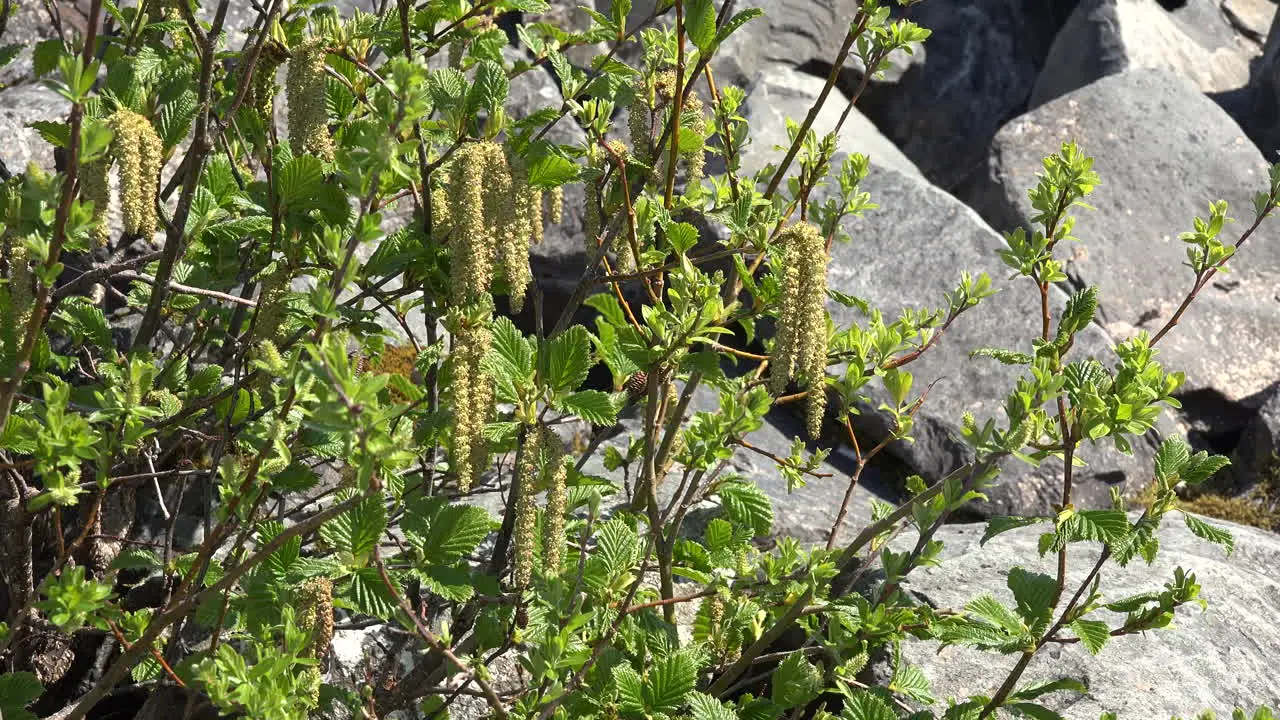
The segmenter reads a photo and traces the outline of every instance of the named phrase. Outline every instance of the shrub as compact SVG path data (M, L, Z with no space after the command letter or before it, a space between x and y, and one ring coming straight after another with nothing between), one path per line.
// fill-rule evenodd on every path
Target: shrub
M67 120L38 126L63 159L53 175L33 166L3 185L6 286L0 298L3 543L7 620L0 630L0 713L17 718L60 677L46 657L77 633L118 646L91 687L40 702L78 720L126 679L144 688L177 684L247 718L303 718L326 707L369 718L416 707L436 716L478 696L494 717L927 718L928 681L918 668L899 667L887 688L858 680L870 658L922 637L1017 657L993 666L992 694L953 699L944 718L1057 717L1039 698L1083 687L1075 678L1037 685L1020 681L1030 659L1053 641L1078 641L1097 654L1111 637L1164 628L1183 605L1200 603L1196 578L1180 569L1162 590L1106 601L1094 580L1105 565L1155 557L1160 523L1179 508L1178 487L1202 483L1226 462L1167 438L1155 458L1153 489L1141 507L1076 508L1071 459L1084 442L1119 446L1148 431L1183 380L1155 359L1166 328L1116 345L1112 365L1072 357L1073 338L1093 320L1099 289L1077 290L1060 313L1050 312L1049 289L1066 278L1054 253L1098 179L1082 149L1066 143L1031 190L1037 228L1008 233L1002 261L1040 291L1043 333L974 354L1023 368L998 417L962 419L976 459L931 486L914 477L901 506L880 504L859 533L810 548L783 536L766 552L752 541L771 532L771 499L725 466L776 402L803 401L810 435L880 392L892 437L860 454L848 486L889 442L909 440L921 394L909 366L996 289L990 277L962 274L940 308L892 319L826 284L828 254L846 219L869 208L866 157L853 153L837 165L835 138L794 123L784 161L746 177L736 162L750 136L737 87L716 87L709 62L725 38L760 14L683 0L640 19L621 0L580 33L536 22L515 27L528 58L510 60L496 18L546 10L542 0L393 3L380 16L267 0L240 49L227 49L227 1L204 13L186 0L122 6L93 0L85 38L35 47L36 73L71 104ZM998 460L1064 458L1060 509L1054 517L992 519L987 534L1039 525L1042 551L1059 557L1056 577L1016 568L1008 577L1016 608L984 595L956 612L912 604L900 588L913 569L939 561L938 528L998 479ZM335 619L392 627L417 662L396 684L324 682ZM566 186L585 188L582 278L563 307L545 307L530 271L530 250L562 212ZM1188 303L1278 204L1280 168L1258 195L1253 225L1233 243L1222 239L1228 208L1219 202L1183 236L1192 272ZM929 33L865 0L833 65L832 82L852 51L871 69ZM172 521L152 544L127 541L139 494L176 487L206 512L202 540L177 543ZM565 99L559 107L509 108L510 82L544 66L555 70ZM792 456L772 458L798 486L821 460L798 442ZM587 72L568 63L568 48L602 42L610 48ZM638 429L619 447L599 442L625 411L638 414ZM1101 547L1083 585L1067 582L1081 543ZM863 308L864 322L833 327L825 310L828 300ZM587 139L575 147L547 139L555 124L578 123ZM1229 533L1184 514L1195 534L1231 548ZM117 174L124 228L110 227L111 173ZM699 387L719 396L717 412L688 410ZM611 136L613 111L629 108L628 141ZM526 333L503 311L528 307L536 321ZM886 540L912 526L919 541L903 552ZM161 589L151 604L124 601L150 581ZM715 509L702 532L689 531L691 510ZM610 477L584 473L586 458L599 451ZM281 73L289 127L274 123ZM495 659L513 660L519 676L495 677ZM682 606L694 617L688 638L675 631ZM421 338L409 330L409 314L426 318ZM707 225L727 230L720 241L699 234ZM479 502L500 492L496 516ZM613 382L588 383L593 368Z

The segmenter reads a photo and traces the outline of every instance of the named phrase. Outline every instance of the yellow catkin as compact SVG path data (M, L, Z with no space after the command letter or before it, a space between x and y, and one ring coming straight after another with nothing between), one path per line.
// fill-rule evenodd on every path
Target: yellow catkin
M277 339L279 330L287 316L287 307L284 300L289 290L290 273L285 264L281 263L261 280L261 289L257 300L258 308L254 328L256 337L260 339L273 340Z
M687 167L687 185L695 185L701 181L705 172L705 150L700 142L695 148L682 155ZM695 115L696 119L690 129L700 137L706 137L706 121L703 104L700 98L694 94L690 94L684 104L684 111Z
M278 70L287 58L287 52L281 44L274 40L270 40L263 45L253 72L247 102L269 125L274 115L274 100L279 88L276 78Z
M549 214L550 223L559 224L563 222L564 192L563 186L557 186L550 191Z
M652 151L652 131L653 127L652 110L647 100L638 98L630 109L628 119L629 138L637 156L642 159L648 160Z
M523 447L520 452L520 462L517 480L518 486L513 535L513 583L518 589L528 588L533 570L537 504L536 495L539 461L545 438L543 428L527 428Z
M500 182L492 189L502 193L495 204L501 207L501 262L508 281L510 306L513 312L519 312L523 307L528 287L532 280L529 258L529 250L534 234L533 216L530 210L533 192L527 181L527 176L521 164L508 158L509 171L505 191Z
M492 343L487 318L479 322L463 320L453 327L452 370L452 384L455 418L453 441L453 462L461 492L468 492L479 478L488 457L487 444L482 432L493 408L494 396L492 379L483 371L482 362Z
M487 292L492 280L496 243L486 210L493 210L492 193L486 193L486 182L493 179L489 177L494 151L501 152L492 142L467 143L455 153L449 186L448 211L453 230L452 237L451 297L455 304L464 305L480 294Z
M782 296L774 351L771 362L769 387L773 394L780 395L792 378L803 378L807 392L806 423L810 436L816 438L819 434L826 402L824 387L828 340L825 306L827 287L827 258L824 238L818 228L805 221L789 226L778 238L783 247L785 272L782 284Z
M314 659L322 659L329 653L334 632L333 617L333 586L330 579L323 577L317 577L304 582L300 587L298 593L300 621L300 627L310 634L308 652Z
M156 209L159 175L163 160L163 144L150 122L143 116L126 109L116 111L107 121L114 134L111 150L119 171L121 203L125 233L150 238L156 231L158 219Z
M34 274L31 270L29 252L25 246L16 240L11 240L9 259L9 277L8 288L11 314L16 328L24 328L30 318L30 314L34 304Z
M544 194L541 189L530 187L527 198L532 234L530 245L540 245L544 240L544 234L545 222L543 210L543 198Z
M83 202L91 202L93 206L93 219L95 224L89 234L97 247L107 246L110 234L106 219L110 201L109 173L110 161L106 158L101 158L82 165L80 171L81 193Z
M544 518L543 549L543 567L546 575L555 576L559 574L564 558L566 545L565 530L565 517L567 509L567 483L568 470L563 443L556 437L548 433L550 442L550 456L547 463L548 485Z
M599 236L602 229L601 194L601 180L593 179L585 182L584 195L584 236L587 258L596 258L599 252ZM603 152L593 143L588 150L588 167L599 170L603 168Z
M293 48L286 75L286 92L288 103L288 122L290 143L295 153L308 153L328 162L333 161L334 151L332 140L329 134L326 98L326 51L323 39L312 39Z

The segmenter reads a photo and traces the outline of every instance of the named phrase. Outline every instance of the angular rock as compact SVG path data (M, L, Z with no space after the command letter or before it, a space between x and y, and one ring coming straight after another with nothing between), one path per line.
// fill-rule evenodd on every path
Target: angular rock
M754 0L735 4L734 13L753 7L763 9L764 15L751 20L726 40L711 63L718 84L732 84L747 90L758 69L776 63L800 67L811 61L831 63L861 4L853 0Z
M69 103L53 91L41 85L32 84L12 87L0 91L0 161L9 173L16 174L24 172L29 162L34 162L46 171L54 170L54 158L52 149L29 124L38 121L63 122L69 110Z
M757 172L767 164L780 162L785 155L785 150L774 149L789 145L786 122L789 118L800 124L825 85L825 80L782 65L773 65L757 73L751 83L751 90L740 113L749 121L751 142L744 149L741 168L743 176ZM863 115L854 107L841 127L838 147L845 152L859 152L867 155L872 163L892 168L911 175L923 177L917 167ZM835 128L849 101L838 89L832 89L812 127L820 138Z
M1267 34L1262 56L1254 70L1253 82L1249 89L1249 106L1246 120L1242 123L1258 145L1268 157L1275 157L1276 150L1280 150L1280 13L1273 21Z
M1232 555L1192 535L1176 512L1167 517L1159 531L1160 554L1151 568L1138 560L1123 569L1109 564L1101 577L1105 603L1139 593L1162 590L1178 566L1194 574L1209 608L1203 612L1192 604L1179 610L1172 628L1112 639L1095 658L1078 643L1051 646L1036 656L1021 679L1023 686L1068 676L1088 682L1089 693L1053 693L1040 700L1069 720L1096 720L1103 711L1114 711L1122 718L1194 717L1206 708L1216 710L1221 718L1237 705L1249 710L1280 698L1280 678L1273 672L1274 648L1280 647L1280 631L1273 620L1280 611L1280 537L1257 529L1214 520L1209 521L1234 533L1236 544ZM1043 528L1031 527L1005 533L980 546L983 525L955 525L943 527L936 537L945 543L940 566L915 570L903 585L936 607L957 609L985 592L1013 606L1005 575L1013 565L1049 575L1056 573L1056 555L1039 558L1037 539ZM904 661L922 667L937 698L993 693L1018 658L956 647L938 652L935 642L914 642L904 645ZM1096 558L1096 546L1079 545L1070 565L1068 589L1077 588ZM913 543L916 538L904 536L899 543Z
M968 354L974 349L993 346L1031 352L1031 339L1040 335L1039 292L1031 281L1022 278L1007 280L1009 271L996 254L1006 243L976 213L950 195L917 178L874 166L861 187L883 206L846 224L852 243L834 245L828 273L829 287L863 298L883 312L888 323L904 309L943 306L943 294L958 286L962 271L988 273L999 292L961 316L930 350L906 367L915 376L914 393L936 382L915 418L914 444L896 443L887 449L913 472L933 482L965 463L972 453L962 441L959 429L963 413L971 411L980 424L987 418L1003 419L1003 401L1022 370ZM1154 440L1137 440L1132 457L1121 454L1109 443L1082 446L1078 454L1088 465L1075 471L1076 505L1107 506L1111 486L1127 492L1140 490L1149 475ZM1047 514L1060 499L1061 464L1051 460L1034 469L1012 458L1005 463L1001 482L989 492L990 501L972 507L977 514ZM1095 325L1079 334L1069 360L1092 356L1109 368L1115 363L1109 336ZM884 419L877 413L866 412L853 419L874 443L885 435ZM828 308L838 325L865 324L865 318L855 310L830 301ZM1054 288L1052 306L1060 313L1067 295Z
M1167 322L1193 286L1180 233L1192 230L1192 218L1207 216L1209 201L1226 198L1237 221L1223 229L1222 240L1230 244L1253 222L1253 195L1268 188L1267 164L1237 125L1189 81L1164 70L1136 70L1108 77L1035 110L1006 125L994 139L986 173L961 195L999 230L1028 226L1034 214L1026 190L1034 186L1044 157L1059 151L1063 142L1074 141L1091 157L1102 182L1086 200L1096 209L1077 209L1073 234L1083 240L1065 260L1071 286L1100 286L1099 320L1120 340L1141 329L1154 333ZM1184 391L1211 388L1235 401L1257 392L1280 376L1280 299L1275 288L1280 275L1280 244L1271 220L1253 235L1230 264L1234 271L1206 286L1173 331L1158 346L1166 366L1188 373Z
M858 106L933 181L949 191L981 164L987 143L1004 122L1023 111L1054 35L1073 3L1038 0L932 0L910 8L908 18L933 32L923 45L923 60L914 60L897 81L872 83ZM842 90L852 92L847 79Z
M1131 69L1150 68L1166 69L1191 80L1203 93L1220 93L1248 85L1250 61L1261 52L1257 42L1241 34L1215 0L1188 0L1171 13L1155 0L1083 0L1055 40L1031 98L1030 107L1036 107L1106 76ZM1256 15L1264 12L1261 8L1249 11Z

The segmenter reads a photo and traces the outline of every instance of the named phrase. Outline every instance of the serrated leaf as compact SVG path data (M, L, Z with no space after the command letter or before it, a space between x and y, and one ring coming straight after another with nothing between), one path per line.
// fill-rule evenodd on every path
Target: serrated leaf
M482 108L492 112L502 109L509 93L509 83L506 74L501 65L489 60L484 60L476 66L475 79L468 93L468 106L474 109Z
M608 426L615 422L620 408L622 396L595 390L584 390L556 399L553 404L556 408L574 415L595 425Z
M373 551L386 528L387 520L386 509L380 497L373 496L363 500L360 504L321 526L320 531L321 538L327 543L356 557L365 556Z
M452 602L465 602L474 596L475 590L471 575L465 570L459 567L434 565L426 568L419 574L424 586L430 591Z
M704 693L694 691L688 697L690 708L691 720L738 720L738 716L719 700Z
M555 337L545 342L538 358L544 361L543 368L544 378L554 391L561 392L575 389L585 381L592 365L591 349L592 345L589 333L581 325L574 325Z
M1017 700L1032 700L1053 692L1069 691L1083 693L1088 691L1087 686L1080 681L1070 678L1060 678L1055 680L1041 683L1033 683L1012 694L1010 699Z
M1032 573L1018 566L1010 570L1007 583L1016 600L1018 614L1031 629L1038 630L1050 621L1054 597L1057 593L1057 581L1046 574Z
M0 675L0 718L7 720L36 720L37 716L24 709L39 697L44 692L44 688L35 674L28 672L14 672Z
M1028 365L1032 363L1035 358L1031 355L1000 348L990 347L986 347L973 350L970 353L970 357L989 357L994 359L1005 365Z
M1016 613L990 594L984 594L965 605L966 611L978 616L1009 632L1013 635L1020 635L1026 632L1026 627L1023 620Z
M721 43L746 23L764 14L763 10L759 8L748 8L737 13L724 24L717 33L717 43Z
M686 34L696 47L705 54L713 46L716 40L716 10L714 0L686 0L684 5Z
M494 380L499 399L508 402L516 402L519 396L519 389L528 387L533 380L535 355L532 341L525 338L510 319L505 317L498 317L493 321L492 328L493 338L491 350L486 359L486 363Z
M1034 703L1009 703L1002 706L1016 716L1031 718L1034 720L1063 720L1062 716L1056 712L1044 706Z
M791 653L774 671L771 682L771 698L775 705L784 710L807 704L817 697L823 689L822 673L802 653Z
M118 569L158 570L162 568L162 563L155 551L149 549L136 547L125 547L112 562L110 568Z
M1072 622L1068 625L1081 641L1085 648L1093 655L1097 655L1110 639L1110 628L1105 621L1085 619L1081 618Z
M719 487L718 494L730 518L737 524L750 528L756 536L766 535L771 531L774 517L771 499L757 485L745 482L729 482Z
M625 712L636 713L644 713L645 705L643 694L643 681L637 672L628 665L618 665L613 670L613 678L618 697L620 709Z
M1208 523L1194 515L1183 512L1184 521L1189 530L1198 537L1205 540L1224 547L1229 555L1234 551L1234 537L1232 533L1226 530Z
M361 614L390 621L395 615L397 608L395 600L382 578L377 568L367 567L358 570L352 574L343 596L353 610Z
M488 511L478 506L456 504L443 507L432 519L429 531L425 539L424 551L430 561L442 564L451 564L472 553L493 529L493 520Z
M1167 483L1179 475L1182 469L1190 459L1190 448L1183 440L1173 437L1167 437L1162 442L1154 458L1155 471L1157 478Z
M1125 512L1117 510L1085 510L1075 512L1059 526L1060 540L1071 542L1092 541L1112 544L1122 542L1130 531L1129 522Z
M694 690L697 679L697 667L688 652L675 652L655 661L650 668L643 687L646 708L651 714L662 713L670 715L675 714L684 704L687 696Z
M922 704L929 705L933 704L935 700L932 695L929 680L920 667L912 665L899 666L890 683L889 689Z
M274 176L276 195L280 204L286 207L300 204L306 207L312 207L322 188L323 182L323 166L321 160L312 155L301 155L288 159L276 172Z
M198 109L198 98L194 92L188 91L181 94L166 104L161 110L157 119L156 128L166 150L176 147L187 135L191 128Z
M878 695L868 690L859 690L850 694L849 698L841 715L842 720L898 720L897 714L889 703Z
M980 545L984 545L991 539L1007 531L1047 522L1049 518L1036 517L1001 516L991 518L980 541Z

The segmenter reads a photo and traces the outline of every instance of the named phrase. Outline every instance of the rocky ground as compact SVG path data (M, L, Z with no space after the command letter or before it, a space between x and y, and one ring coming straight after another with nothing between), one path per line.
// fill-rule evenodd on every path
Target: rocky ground
M1237 233L1251 220L1250 196L1266 184L1266 168L1280 149L1280 23L1273 0L927 0L907 12L934 33L923 51L894 58L895 69L870 83L841 138L842 150L868 153L874 168L864 187L882 207L847 227L854 243L837 246L830 270L833 286L865 298L888 311L937 303L963 270L989 272L1003 291L972 315L964 317L917 367L918 387L938 381L917 421L917 443L892 449L892 464L874 475L854 497L851 525L867 516L872 498L896 499L896 478L911 472L934 480L965 460L956 422L965 411L995 413L1012 376L1004 366L968 359L967 350L1029 331L1026 309L1035 298L1029 288L1010 281L996 254L1003 233L1030 222L1028 195L1043 157L1073 139L1095 158L1102 181L1075 228L1086 244L1067 262L1068 283L1055 302L1076 286L1099 284L1102 298L1097 325L1083 335L1078 348L1106 361L1110 342L1163 325L1192 284L1178 237L1218 197L1232 201ZM1280 643L1273 621L1280 611L1280 537L1240 527L1231 557L1193 540L1180 526L1171 530L1158 567L1115 576L1135 589L1163 581L1175 565L1193 570L1205 585L1210 611L1189 617L1177 632L1117 641L1101 673L1073 646L1031 674L1082 669L1091 680L1091 692L1061 709L1068 718L1095 718L1103 706L1130 718L1168 717L1171 712L1280 701L1280 681L1267 664ZM1165 418L1162 433L1186 433L1199 447L1230 455L1235 464L1217 492L1247 497L1266 476L1280 447L1280 230L1272 223L1254 236L1233 263L1236 270L1207 288L1163 348L1162 360L1189 375L1181 413ZM804 117L858 0L754 0L769 14L740 31L714 68L720 83L737 84L748 93L743 113L755 129L746 167L760 167L786 138L784 117ZM979 550L979 527L956 525L938 536L949 544L942 569L921 572L910 585L925 600L945 605L1004 587L1000 570L1035 557L1035 534L1013 533ZM30 58L21 56L0 73L0 160L11 171L54 161L29 123L63 117L66 103L31 78ZM778 501L776 532L818 541L831 525L850 465L848 449L837 447L822 470L834 475L791 496L773 465L756 454L735 462ZM1154 436L1128 457L1106 447L1087 448L1077 482L1081 501L1104 504L1112 487L1136 493L1150 480ZM576 283L581 264L581 215L570 191L565 223L539 248L535 276L549 303ZM1052 504L1054 469L1010 465L1004 483L974 513L1044 514ZM933 678L949 678L939 693L972 692L989 673L987 656L921 653L916 658ZM25 2L1 41L31 43L55 32L40 3ZM561 102L555 79L539 70L512 88L527 112ZM777 410L757 444L784 454L800 424L786 410ZM817 128L829 127L863 78L858 69L846 69ZM350 671L370 639L360 634L340 637ZM67 32L83 21L75 2L56 3ZM581 130L562 126L557 142L574 142ZM881 430L869 412L859 430L872 435ZM550 15L573 23L571 2Z

